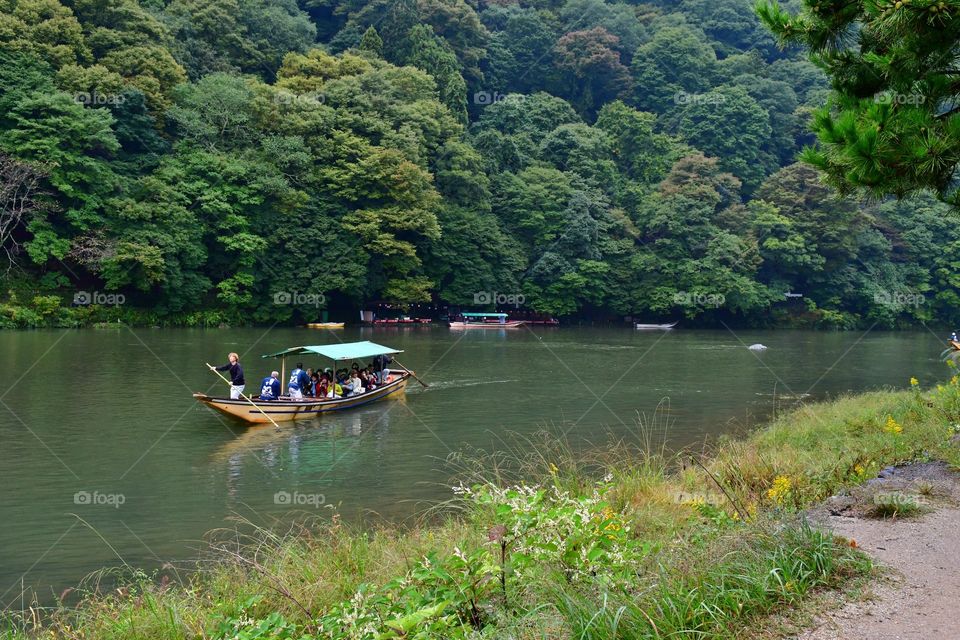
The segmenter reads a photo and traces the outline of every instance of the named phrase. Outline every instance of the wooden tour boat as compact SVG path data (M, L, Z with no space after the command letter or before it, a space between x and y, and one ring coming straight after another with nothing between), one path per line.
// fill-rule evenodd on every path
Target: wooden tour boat
M358 395L338 398L319 398L305 397L300 400L292 400L287 395L273 401L263 401L256 395L232 399L228 397L215 397L200 393L192 394L196 399L207 406L229 416L251 423L273 423L314 417L322 413L351 409L377 401L402 396L410 378L416 376L409 369L389 369L384 384ZM374 357L402 353L401 351L366 341L362 342L293 347L273 354L265 354L262 358L282 358L280 383L285 385L285 357L304 354L316 355L333 360L335 372L338 363L367 360Z
M319 322L315 323L308 323L305 327L312 329L341 329L345 327L345 323L341 322Z
M485 329L512 329L521 327L527 324L522 320L508 320L508 315L505 313L462 313L463 321L449 321L450 328L455 329L472 329L476 328Z
M651 324L635 323L635 329L640 330L670 330L674 328L678 323L678 321L674 321L674 322L666 324Z

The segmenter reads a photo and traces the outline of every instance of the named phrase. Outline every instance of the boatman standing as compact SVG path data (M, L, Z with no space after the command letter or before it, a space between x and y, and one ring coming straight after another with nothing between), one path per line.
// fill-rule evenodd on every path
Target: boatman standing
M218 367L210 366L210 370L221 371L229 371L231 383L230 394L230 399L239 399L245 387L245 383L243 369L240 363L238 354L233 352L228 354L228 364Z
M271 401L276 400L279 398L281 391L281 384L279 380L279 373L276 371L272 371L270 376L264 378L261 383L261 388L259 396L259 399L265 401Z
M295 368L292 370L288 385L288 393L291 399L296 400L303 400L303 391L309 384L310 380L303 368L302 363L297 363Z

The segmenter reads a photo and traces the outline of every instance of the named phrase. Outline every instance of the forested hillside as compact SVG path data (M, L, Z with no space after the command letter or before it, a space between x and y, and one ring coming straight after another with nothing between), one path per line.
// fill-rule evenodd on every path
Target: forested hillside
M614 319L627 315L760 325L890 326L917 320L960 321L960 233L950 207L929 196L866 203L838 198L796 154L814 139L808 132L811 114L831 93L826 78L799 49L780 50L753 13L751 0L610 1L576 0L0 0L0 327L63 324L118 317L129 321L189 323L302 321L318 317L317 295L342 314L375 301L449 304L477 308L481 291L520 296L529 309L560 316Z

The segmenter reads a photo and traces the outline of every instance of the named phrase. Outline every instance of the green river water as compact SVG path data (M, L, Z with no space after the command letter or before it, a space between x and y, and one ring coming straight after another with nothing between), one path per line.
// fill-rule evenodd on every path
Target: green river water
M0 332L0 605L19 608L24 589L45 602L105 565L153 568L198 557L205 533L241 517L264 526L302 513L328 515L332 504L347 518L376 517L403 520L450 496L447 455L464 448L501 449L511 433L530 434L547 427L582 445L608 436L637 437L639 414L650 414L668 397L670 410L660 412L656 434L672 448L703 442L705 437L754 427L777 409L846 392L889 386L905 387L912 375L929 385L947 373L938 359L944 337L930 333L755 331L705 331L639 332L624 328L542 328L456 332L442 326L400 329L350 329L334 332L299 329L130 329ZM412 382L405 397L285 426L278 434L272 427L243 427L196 404L191 391L220 392L224 385L203 366L204 361L224 362L227 351L241 352L250 390L275 364L258 356L294 345L368 339L407 351L399 359L431 384L427 390ZM747 344L767 344L766 352L750 352Z

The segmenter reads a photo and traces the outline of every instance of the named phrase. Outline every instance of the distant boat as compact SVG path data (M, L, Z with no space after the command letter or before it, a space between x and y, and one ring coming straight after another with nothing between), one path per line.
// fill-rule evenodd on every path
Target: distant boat
M449 322L449 328L454 329L515 329L523 326L527 323L522 320L508 320L508 314L504 313L477 313L469 312L460 314L463 320Z
M321 322L317 323L307 323L305 327L312 329L341 329L345 327L345 323L341 322Z
M678 323L678 321L674 321L674 322L666 324L651 324L635 323L635 329L640 330L670 330L674 328Z
M414 318L405 316L400 318L391 318L375 319L370 322L375 326L403 326L425 324L430 324L433 320L429 318Z
M334 398L323 398L307 397L297 400L284 396L271 401L260 400L258 395L234 399L227 397L214 397L201 393L193 393L194 397L203 404L222 413L249 423L265 423L287 421L314 417L321 413L350 409L388 398L402 396L408 381L414 373L405 369L387 369L388 374L384 384L358 395ZM265 358L282 358L284 363L287 356L318 356L332 360L336 371L336 365L351 361L361 361L378 356L398 354L403 352L371 342L358 342L323 345L293 347L277 353L261 356ZM281 379L285 380L285 366L281 366Z

